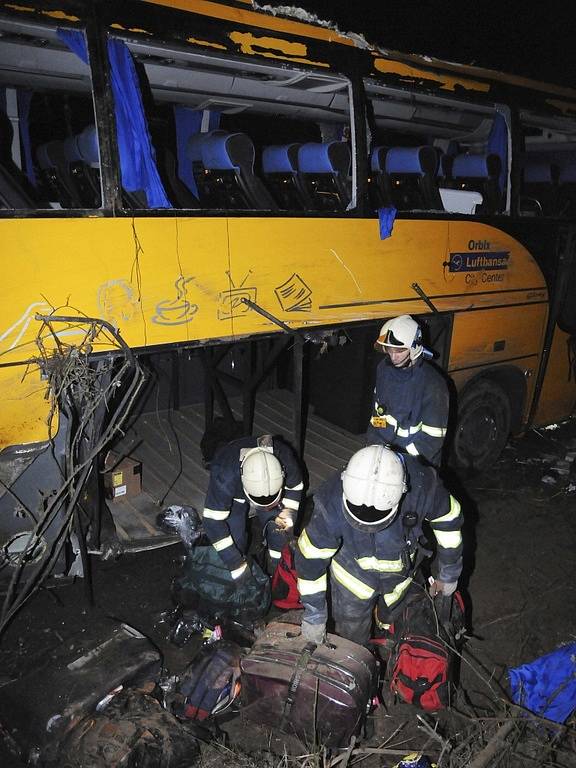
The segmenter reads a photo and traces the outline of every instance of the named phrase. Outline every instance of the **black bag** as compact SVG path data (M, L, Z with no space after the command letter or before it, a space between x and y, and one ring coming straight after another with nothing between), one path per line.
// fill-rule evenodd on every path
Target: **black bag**
M172 586L172 593L174 601L186 608L192 608L202 620L210 624L219 619L237 619L243 623L252 622L264 616L270 607L271 591L269 578L254 560L249 566L253 578L244 580L240 583L236 582L213 546L195 546L186 557L181 574L175 577Z

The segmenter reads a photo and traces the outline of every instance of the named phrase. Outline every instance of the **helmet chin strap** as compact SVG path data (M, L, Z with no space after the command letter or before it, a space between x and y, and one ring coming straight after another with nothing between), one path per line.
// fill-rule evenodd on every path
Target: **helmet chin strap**
M387 353L389 357L390 361L395 368L401 369L406 368L411 366L413 362L410 354L410 350L406 348L406 356L401 362L397 363L391 355L389 350L395 348L388 348Z

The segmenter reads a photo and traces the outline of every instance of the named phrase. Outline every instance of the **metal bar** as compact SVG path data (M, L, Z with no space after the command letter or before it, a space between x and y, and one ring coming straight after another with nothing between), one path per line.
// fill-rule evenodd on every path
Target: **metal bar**
M280 320L257 304L246 298L242 298L241 301L256 312L269 320L286 332L292 335L302 336L301 332L297 329L292 328L282 321Z
M305 343L298 338L294 348L294 380L293 403L293 443L301 459L304 454L304 445L307 421L307 399L305 396L305 377L304 373L305 363Z
M410 285L414 290L426 304L433 313L439 313L438 309L435 306L417 282L415 282Z

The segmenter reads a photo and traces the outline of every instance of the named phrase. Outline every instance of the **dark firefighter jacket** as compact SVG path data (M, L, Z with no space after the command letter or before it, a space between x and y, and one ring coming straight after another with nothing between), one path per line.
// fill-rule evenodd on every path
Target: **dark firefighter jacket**
M231 534L231 529L236 527L233 523L244 526L249 503L242 486L240 468L240 453L242 449L256 447L259 438L249 436L233 441L218 451L211 463L210 477L203 514L203 523L206 534L228 568L233 572L244 564L244 557L237 547ZM273 437L273 452L284 469L285 474L283 495L278 505L279 510L284 508L293 510L295 516L299 507L303 490L303 482L301 469L291 448L279 438Z
M414 456L421 456L434 466L440 465L442 447L446 433L449 405L449 396L446 382L435 368L421 357L413 365L406 368L395 368L387 357L378 365L373 412L367 431L367 444L382 443Z
M433 468L422 465L417 458L405 456L409 490L400 502L399 514L389 527L378 532L371 531L351 520L343 511L343 495L341 475L337 472L323 484L314 496L314 510L311 518L299 537L295 560L300 595L308 616L316 623L327 620L326 602L327 572L351 593L351 599L370 600L379 594L390 609L400 602L411 584L419 538L422 534L422 521L429 520L437 542L437 552L433 570L437 579L447 582L457 582L462 566L461 505L445 489ZM409 512L414 513L418 522L412 529L407 528L405 515Z

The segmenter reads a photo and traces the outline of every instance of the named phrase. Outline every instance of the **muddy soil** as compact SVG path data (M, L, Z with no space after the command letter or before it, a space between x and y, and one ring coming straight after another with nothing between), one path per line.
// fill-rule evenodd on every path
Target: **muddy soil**
M486 473L471 475L464 473L448 475L447 482L463 505L465 513L465 573L462 580L468 611L469 639L466 647L478 664L463 663L461 673L462 685L470 697L488 697L489 684L506 686L506 669L533 659L555 648L558 644L576 640L576 581L573 576L576 558L576 422L570 421L553 430L530 431L525 437L511 442L496 465ZM95 606L87 605L84 580L58 588L43 589L25 607L5 633L0 646L0 674L4 682L24 674L50 647L60 646L108 615L132 625L151 638L162 652L169 673L178 674L190 660L190 647L177 648L168 641L167 612L171 611L170 582L179 569L183 552L180 544L146 553L124 555L114 562L93 561ZM381 709L374 722L377 740L393 731L393 714ZM230 736L248 748L255 743L254 728L247 740L246 729L232 729ZM410 707L400 718L415 721ZM576 756L571 763L565 755L563 765L576 765ZM383 759L376 765L393 765Z

